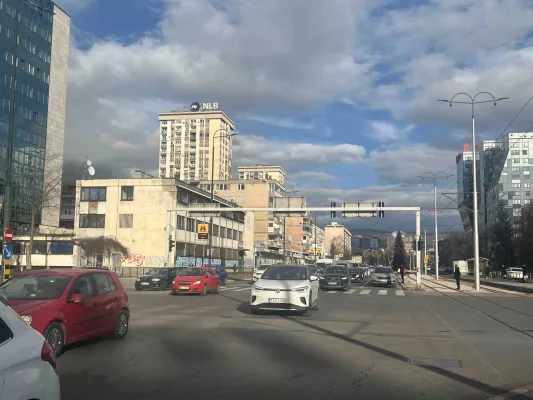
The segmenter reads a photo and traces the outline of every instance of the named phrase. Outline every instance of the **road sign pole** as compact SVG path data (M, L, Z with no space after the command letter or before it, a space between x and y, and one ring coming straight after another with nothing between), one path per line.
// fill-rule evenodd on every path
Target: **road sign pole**
M8 244L11 243L13 239L13 230L9 228L5 228L3 235L3 247L4 251L2 259L1 271L0 276L0 283L2 283L10 277L11 269L10 260L12 252L12 247ZM8 257L7 258L5 250L9 247L11 249L8 253ZM10 272L5 272L8 271Z

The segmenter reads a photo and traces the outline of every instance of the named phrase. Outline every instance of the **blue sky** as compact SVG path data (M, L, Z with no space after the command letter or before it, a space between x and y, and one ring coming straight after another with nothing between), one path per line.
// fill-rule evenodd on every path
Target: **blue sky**
M257 162L279 164L288 171L288 185L309 197L311 203L385 201L387 205L432 207L432 187L415 177L429 171L455 174L455 157L470 138L469 107L449 107L435 100L461 92L487 91L512 98L495 108L489 105L478 108L478 132L481 139L494 139L533 93L532 38L533 2L526 0L328 0L144 0L57 0L72 15L72 37L66 142L67 159L76 162L89 156L104 172L122 176L135 169L157 171L157 112L186 107L193 101L216 101L235 120L240 136L235 139L234 166ZM413 230L413 218L400 214L381 219L349 221L351 226ZM442 222L452 230L462 230L456 210L441 211ZM533 124L526 111L509 129L519 132ZM454 178L439 184L439 191L454 192ZM454 208L448 199L440 195L439 207ZM431 212L424 212L423 222L431 223Z

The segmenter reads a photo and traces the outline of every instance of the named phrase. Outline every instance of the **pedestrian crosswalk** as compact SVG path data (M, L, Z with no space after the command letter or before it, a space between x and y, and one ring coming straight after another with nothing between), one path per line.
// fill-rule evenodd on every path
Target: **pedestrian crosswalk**
M322 291L322 293L328 296L335 295L339 296L344 295L351 295L374 296L372 295L381 296L405 296L404 290L397 288L376 288L356 287L358 288L353 288L347 291L340 291L334 290ZM251 286L249 285L247 286L229 286L221 287L220 291L224 293L243 293L251 291Z

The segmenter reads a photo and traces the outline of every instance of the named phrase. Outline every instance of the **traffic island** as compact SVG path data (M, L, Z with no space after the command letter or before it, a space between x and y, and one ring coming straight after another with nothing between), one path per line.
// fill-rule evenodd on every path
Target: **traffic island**
M416 282L416 276L412 276L409 274L404 276L404 283L401 282L401 277L397 277L397 284L401 286L404 291L426 291L430 290L426 288L422 285L418 286Z

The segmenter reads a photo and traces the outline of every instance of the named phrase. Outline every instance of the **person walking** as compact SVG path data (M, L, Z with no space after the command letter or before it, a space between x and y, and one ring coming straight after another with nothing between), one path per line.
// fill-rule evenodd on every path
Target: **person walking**
M460 281L461 275L460 270L458 266L456 266L455 269L454 276L456 281L457 289L458 290L460 290Z
M402 285L403 283L404 285L404 278L406 271L407 271L405 267L402 267L400 272L401 274Z

